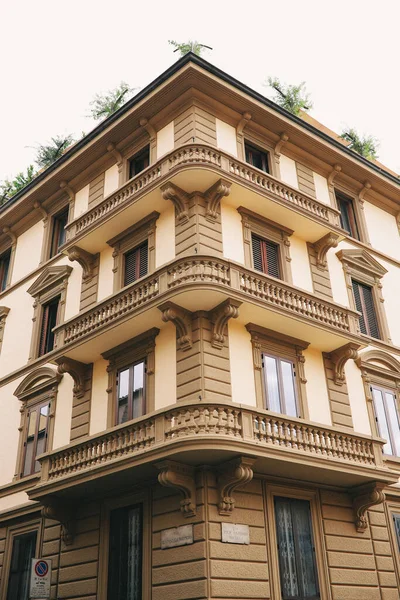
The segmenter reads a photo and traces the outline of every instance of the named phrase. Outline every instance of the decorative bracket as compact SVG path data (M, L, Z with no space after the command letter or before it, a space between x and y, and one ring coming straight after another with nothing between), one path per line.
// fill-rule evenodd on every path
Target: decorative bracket
M358 198L360 202L361 206L363 206L365 200L365 196L366 194L371 188L372 187L370 182L365 180L363 188L360 191L358 195Z
M211 345L216 348L221 349L223 348L225 338L224 333L225 327L229 319L239 317L239 308L242 302L228 298L216 307L210 314L210 320L213 324L212 328Z
M194 468L174 461L166 460L155 465L160 471L158 478L159 483L164 486L177 489L184 496L180 503L180 508L184 517L192 517L196 515L196 489L194 475Z
M372 506L383 503L385 499L385 495L383 489L386 487L384 483L373 482L354 488L350 491L352 498L356 530L361 533L363 533L368 529L367 510Z
M61 535L63 542L67 545L71 545L74 538L74 533L73 508L70 504L67 505L66 503L55 497L50 497L42 501L44 505L41 512L43 517L57 521L61 524L62 528Z
M189 350L192 346L192 320L191 313L185 309L171 302L168 302L158 307L162 314L162 319L165 323L170 321L174 323L177 331L177 344L181 350Z
M93 270L96 262L97 256L92 254L87 251L82 249L77 246L74 246L68 249L64 252L67 254L70 261L76 261L80 264L83 269L83 274L82 276L83 280L90 280L93 276Z
M357 344L351 342L339 348L333 352L325 354L332 361L334 369L334 383L339 386L342 386L345 382L345 376L344 369L346 362L350 359L356 360L358 356L358 351L361 346Z
M275 144L274 153L276 157L280 157L281 153L281 151L283 147L289 139L288 133L285 132L281 133L280 138L276 145Z
M75 200L75 193L67 181L61 181L60 184L60 189L65 190L67 193L71 202L74 202Z
M78 398L83 398L85 391L85 376L86 372L87 364L80 362L65 356L54 360L58 364L57 372L61 375L65 373L70 374L74 381L73 394Z
M13 245L14 244L15 244L17 240L17 237L15 233L11 230L9 226L4 226L2 230L3 233L9 237Z
M117 163L117 165L118 165L122 164L123 160L123 156L122 155L117 149L114 143L111 143L107 145L107 151L113 156Z
M39 201L35 201L33 205L34 208L39 211L42 216L43 221L46 221L48 217L48 213L43 207Z
M321 270L325 270L327 266L327 261L326 259L327 253L330 248L334 248L338 246L339 236L333 233L328 233L313 244L314 248L316 252L316 257L317 267Z
M252 114L248 112L244 112L246 113L243 113L242 117L238 123L236 128L237 134L238 137L243 135L243 131L245 127L249 122L252 118Z
M171 200L175 207L176 215L178 219L181 223L185 223L189 220L188 207L188 194L183 190L171 182L169 182L160 187L162 195L165 200Z
M232 494L239 486L243 486L251 481L253 477L253 466L257 459L245 457L241 457L220 465L218 470L219 474L217 479L218 485L218 498L219 502L218 506L219 514L227 516L231 516L233 510L235 506L235 500Z
M328 185L329 187L333 185L333 182L336 176L340 173L342 169L341 165L337 164L335 164L331 172L328 177Z
M204 193L204 197L207 203L206 218L208 221L215 222L218 217L220 213L220 202L223 197L229 195L231 187L231 183L223 179L220 179Z
M142 118L139 122L140 126L144 127L148 134L150 139L150 158L151 164L156 161L156 152L157 138L157 134L155 129L151 123L149 122L147 118Z

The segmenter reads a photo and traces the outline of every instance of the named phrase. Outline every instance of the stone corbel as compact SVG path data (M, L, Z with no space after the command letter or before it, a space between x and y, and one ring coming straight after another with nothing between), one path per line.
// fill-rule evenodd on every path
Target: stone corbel
M279 162L282 148L286 144L289 139L289 136L284 132L282 133L281 133L279 141L276 144L274 148L274 152L277 162Z
M142 118L139 122L140 126L142 126L147 132L149 136L150 140L150 163L156 162L156 152L157 134L155 129L151 123L149 122L147 118Z
M48 218L48 213L43 207L39 201L35 201L33 205L34 208L40 212L43 221L46 222Z
M74 360L68 357L62 357L54 360L58 364L57 372L61 375L65 373L70 374L73 379L74 383L73 391L74 395L78 398L82 398L85 393L85 376L87 364Z
M188 207L188 194L183 190L171 182L169 182L160 187L162 195L165 200L170 200L173 202L175 209L177 218L181 223L185 223L189 220Z
M339 173L340 173L342 169L341 165L337 164L335 164L332 169L332 170L329 175L327 181L328 181L328 185L329 187L333 187L333 184L334 180Z
M207 203L206 218L208 221L215 222L220 214L220 202L222 198L229 195L231 187L231 183L223 179L220 179L204 193L204 197Z
M210 320L212 324L211 345L216 348L222 349L224 345L224 329L230 318L237 318L239 315L239 308L242 302L228 298L216 307L210 314Z
M73 542L75 530L75 525L73 517L73 508L70 503L66 503L55 497L49 497L43 501L42 517L54 520L60 523L62 527L61 533L61 537L65 545L71 545Z
M369 181L365 181L363 187L358 194L358 198L360 203L361 208L363 208L366 193L372 188L371 184Z
M123 161L123 157L121 153L119 152L114 143L111 143L107 145L107 150L114 158L118 166L122 165Z
M357 344L351 342L326 355L333 363L334 371L333 375L334 377L334 383L339 386L342 386L345 382L345 376L344 369L346 362L350 359L356 360L358 356L358 351L361 346Z
M171 302L167 302L159 307L159 309L162 313L162 320L165 322L173 322L177 331L177 344L181 350L189 350L192 346L192 316L190 312L179 306Z
M82 276L83 280L90 280L93 276L93 271L96 261L97 255L94 255L85 250L82 249L77 246L74 246L66 250L66 254L71 262L76 261L80 264L83 270L83 274Z
M70 207L69 212L68 221L72 220L74 212L75 202L75 193L73 189L72 189L67 181L61 181L60 184L60 188L68 194Z
M2 230L3 234L7 235L10 239L12 244L14 245L16 243L17 239L17 237L15 233L11 230L9 226L4 226Z
M218 470L219 473L217 478L218 488L218 510L220 515L231 516L233 510L235 506L235 500L233 496L234 491L239 487L249 483L253 477L253 466L256 461L254 458L243 457L239 457L220 466Z
M242 116L236 127L236 133L238 149L239 154L239 158L243 158L245 157L241 156L243 152L243 133L244 129L250 121L252 117L251 113L247 112L245 112Z
M154 465L159 469L158 480L161 485L177 489L183 496L183 498L180 503L180 508L183 516L188 518L196 516L196 488L193 467L173 461L167 460Z
M334 248L338 246L339 236L333 233L328 233L313 244L314 248L316 252L316 257L317 267L321 270L325 270L327 266L327 261L326 257L329 249Z
M361 533L364 533L368 528L367 510L372 506L383 503L385 499L384 489L386 484L374 482L353 488L350 493L352 498L353 508L354 513L356 530Z

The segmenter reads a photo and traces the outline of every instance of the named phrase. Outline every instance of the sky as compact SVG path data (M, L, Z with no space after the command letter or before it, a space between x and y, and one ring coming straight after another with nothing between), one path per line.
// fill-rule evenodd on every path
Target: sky
M141 89L177 60L178 55L168 43L169 38L181 42L195 39L214 48L203 55L205 59L264 95L272 97L272 91L262 85L268 76L276 76L286 83L305 82L314 104L310 114L339 134L346 126L354 127L362 134L372 135L379 140L379 161L400 174L400 153L398 149L400 134L399 101L400 94L398 25L400 18L400 0L372 0L298 1L254 0L246 4L235 0L204 0L197 2L174 0L149 2L89 0L61 2L54 0L13 0L0 6L1 33L0 38L0 181L10 178L33 162L38 144L48 142L52 136L72 133L78 138L96 125L88 116L91 102L95 94L111 89L123 81Z

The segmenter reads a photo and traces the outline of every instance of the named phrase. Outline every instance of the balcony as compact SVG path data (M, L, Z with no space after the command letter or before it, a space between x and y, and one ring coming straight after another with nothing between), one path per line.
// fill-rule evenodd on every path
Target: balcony
M232 183L230 195L224 201L236 208L241 205L275 221L284 224L309 242L314 242L330 231L335 231L340 234L344 233L340 226L339 211L305 194L285 183L219 150L205 145L186 145L169 153L159 161L129 181L93 208L68 224L66 231L66 248L79 242L80 247L90 252L98 252L106 241L120 232L120 221L116 217L124 210L124 222L134 223L147 214L149 205L155 210L162 210L164 202L159 190L160 186L168 180L188 191L204 191L222 177ZM101 234L97 231L101 227Z
M83 493L98 493L105 489L132 481L139 481L155 474L153 463L167 458L196 467L205 464L214 465L242 454L256 459L254 470L259 473L289 477L322 483L349 487L374 482L395 483L398 476L383 465L382 450L384 440L356 434L344 429L328 427L260 410L242 404L201 402L197 401L171 406L65 447L41 456L41 480L29 493L31 500L38 500L52 494L78 497Z
M239 321L255 323L307 341L324 351L329 352L350 341L358 341L358 312L319 298L284 282L224 259L214 259L203 255L192 258L175 260L152 274L134 283L63 324L55 328L55 348L63 354L85 362L95 360L108 348L129 339L149 327L162 325L161 314L157 307L169 300L191 311L212 309L229 296L242 302Z

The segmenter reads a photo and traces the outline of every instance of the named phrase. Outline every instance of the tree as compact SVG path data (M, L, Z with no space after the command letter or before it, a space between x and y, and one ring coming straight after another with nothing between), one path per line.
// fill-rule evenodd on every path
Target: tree
M298 116L301 110L306 111L311 109L313 105L305 89L305 82L303 82L298 85L290 85L282 84L278 78L269 77L267 81L267 85L273 88L276 92L274 100L278 105L295 115Z
M32 181L36 176L36 172L33 165L29 165L26 170L26 172L20 172L16 175L12 181L6 179L4 182L0 183L0 206L6 202Z
M201 56L202 52L206 49L212 50L213 49L209 46L202 44L195 40L193 41L189 40L188 42L183 43L179 43L173 40L169 40L168 43L176 48L175 49L174 52L179 51L181 56L183 56L188 53L191 52L197 55L197 56Z
M373 160L378 158L377 151L378 143L377 139L372 136L365 136L361 137L354 128L346 128L340 136L342 138L348 142L350 141L349 148L369 160Z
M102 94L96 94L96 95L91 103L91 117L96 120L101 120L108 117L118 110L133 94L133 93L136 88L131 88L126 82L121 82L117 87Z
M51 143L40 145L37 149L36 157L35 161L37 165L41 168L46 168L48 167L61 157L68 148L74 141L72 135L65 136L57 136L51 139Z

